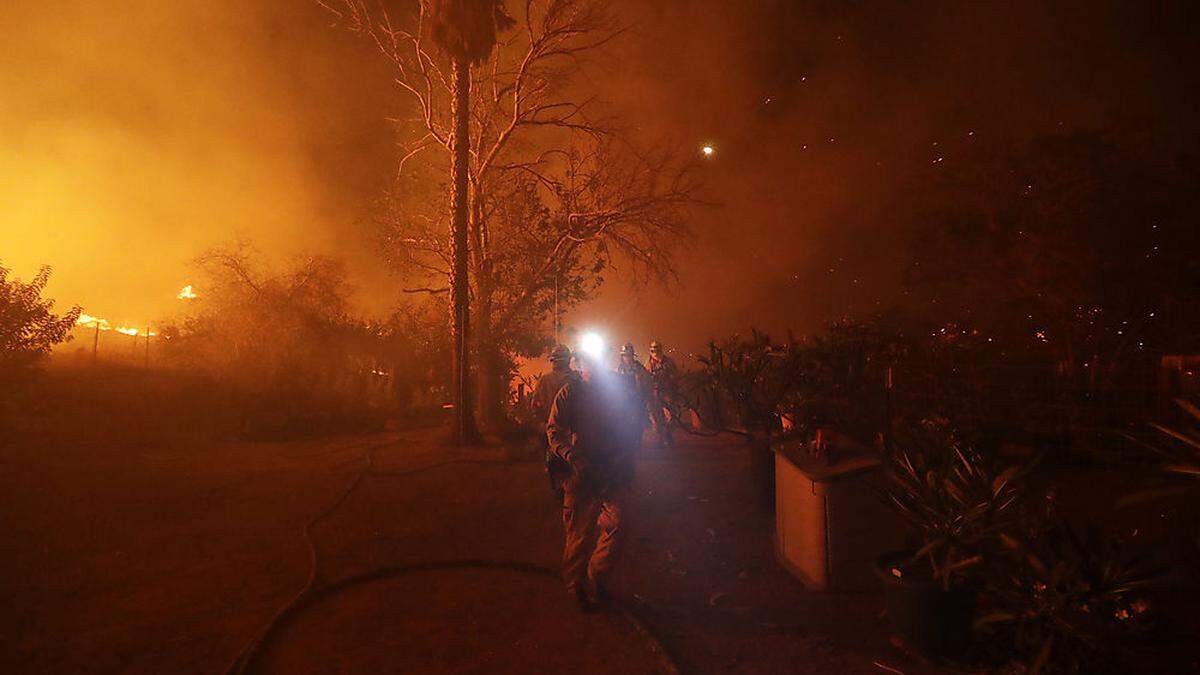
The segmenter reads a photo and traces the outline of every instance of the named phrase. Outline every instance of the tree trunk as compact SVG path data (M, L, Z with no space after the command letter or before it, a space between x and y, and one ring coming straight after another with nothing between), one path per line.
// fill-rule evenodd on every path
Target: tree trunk
M451 328L453 343L453 378L455 415L454 438L460 445L478 441L478 433L475 423L470 383L469 320L468 237L468 181L470 141L469 133L470 67L466 59L455 59L453 66L454 91L452 101L452 111L454 122L452 138L452 203L453 219L451 229L452 274L451 279Z
M475 279L475 357L477 361L477 371L478 411L484 428L494 433L503 431L504 422L503 399L507 391L500 369L501 361L493 313L496 284L490 258L487 225L483 216L481 185L476 184L472 199L470 225L472 271Z
M490 310L481 305L479 315L478 350L477 354L478 360L480 415L484 426L492 432L501 431L506 420L503 409L505 396L507 391L501 369L501 356L490 331L484 330L482 322L487 320Z

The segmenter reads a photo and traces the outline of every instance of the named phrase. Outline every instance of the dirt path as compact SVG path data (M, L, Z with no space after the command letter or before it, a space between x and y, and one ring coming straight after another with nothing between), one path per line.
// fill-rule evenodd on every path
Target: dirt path
M4 614L0 616L0 672L220 672L307 579L308 554L300 533L305 522L335 500L363 467L365 450L375 446L375 471L316 532L321 587L386 567L433 561L488 559L555 567L561 539L558 515L536 461L511 461L502 448L455 452L432 443L425 432L326 442L138 449L78 447L67 452L7 451L0 459L0 489L4 489L2 557ZM639 465L633 541L616 587L619 600L646 620L686 672L885 673L876 663L919 673L887 644L878 597L810 594L773 563L769 519L755 511L744 453L737 445L693 441L670 453L648 450ZM510 570L469 568L418 572L355 585L309 606L271 638L256 666L260 672L657 672L662 665L643 638L617 615L581 616L573 612L554 578Z

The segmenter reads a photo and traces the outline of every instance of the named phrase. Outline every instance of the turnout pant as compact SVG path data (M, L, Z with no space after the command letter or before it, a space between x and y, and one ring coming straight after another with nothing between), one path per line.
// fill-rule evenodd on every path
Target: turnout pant
M674 440L671 427L675 422L674 413L673 409L669 407L666 401L661 399L655 399L651 407L651 416L654 428L658 436L658 443L660 447L674 447Z
M563 578L569 590L573 591L585 589L587 582L597 585L605 584L617 561L626 534L624 520L628 489L615 489L602 496L592 493L570 490L565 493L563 503L563 521L565 532L565 542L562 566Z

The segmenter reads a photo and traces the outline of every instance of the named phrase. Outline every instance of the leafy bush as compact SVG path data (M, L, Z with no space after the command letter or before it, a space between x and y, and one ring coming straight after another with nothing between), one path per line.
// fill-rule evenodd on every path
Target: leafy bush
M1127 672L1129 647L1149 626L1148 605L1142 594L1145 586L1157 576L1144 563L1126 554L1118 542L1102 535L1095 527L1089 527L1082 533L1060 521L1035 524L1023 534L1002 534L1008 553L990 566L989 600L992 610L977 620L977 625L998 637L1008 652L1027 665L1027 673L1080 673Z
M0 432L8 433L20 415L24 414L30 405L30 373L49 353L54 346L70 339L70 331L80 314L80 307L74 307L59 317L53 311L53 301L41 297L51 271L49 267L43 266L31 282L25 282L10 276L10 270L0 265Z
M774 343L766 334L752 329L751 337L744 339L736 335L719 343L710 341L708 354L695 357L701 367L698 374L685 380L686 396L706 427L759 437L769 436L779 428L779 413L781 404L797 386L802 375L798 344L794 340L781 344Z
M16 278L10 278L10 270L0 265L0 375L11 377L21 370L30 367L46 356L54 345L70 340L70 331L80 314L80 307L74 307L61 317L53 313L53 300L43 300L41 295L49 279L51 269L44 265L32 281L25 283Z
M819 426L831 426L867 442L886 425L884 390L887 368L896 361L902 349L897 339L872 323L843 320L832 324L826 334L799 339L789 334L787 341L777 342L761 331L752 330L749 337L733 336L721 342L710 342L707 354L695 357L701 369L684 377L685 397L707 427L755 435L772 435L780 431L780 416L787 416L793 424L792 435L808 439Z
M1116 540L1101 535L1093 526L1081 532L1049 513L1025 512L1020 485L1026 482L1033 465L1003 467L960 441L942 424L926 423L897 439L897 447L888 456L888 500L919 534L922 544L907 563L895 570L904 577L929 575L946 589L967 584L980 588L983 613L975 624L988 639L982 646L998 662L1017 661L1026 673L1079 673L1120 671L1132 641L1147 629L1149 613L1141 590L1158 576L1141 561L1127 554Z

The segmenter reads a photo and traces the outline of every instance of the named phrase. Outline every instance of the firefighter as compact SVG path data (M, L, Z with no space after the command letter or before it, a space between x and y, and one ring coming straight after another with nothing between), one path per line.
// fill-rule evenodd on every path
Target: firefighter
M641 410L637 425L628 431L634 439L636 448L640 448L644 431L648 423L648 406L650 398L650 377L642 363L638 360L634 345L628 341L620 350L620 359L617 366L617 373L622 381L627 394L631 397L631 405Z
M538 438L539 446L544 456L545 466L552 490L558 497L561 502L563 492L562 485L569 468L549 450L545 429L555 397L564 384L570 381L578 379L579 374L570 367L572 355L571 350L563 344L554 346L549 356L551 371L541 376L538 380L532 396L532 413L536 427L539 431Z
M563 580L580 611L590 611L605 606L608 600L607 585L626 536L626 516L633 478L634 451L629 430L644 413L633 406L625 381L615 373L600 366L597 358L583 357L583 377L569 380L559 391L552 406L546 430L550 451L569 466L562 508L565 539L562 567Z
M661 344L653 340L650 344L648 367L650 383L650 409L651 419L658 436L660 447L674 447L674 442L671 426L675 421L676 412L674 407L678 373L678 369L673 359L666 354Z
M628 378L636 378L641 382L645 382L646 370L642 363L638 360L634 346L632 342L627 342L622 347L620 351L620 360L617 366L617 373Z
M572 355L571 351L567 346L559 344L554 347L550 353L549 358L551 365L551 371L541 376L538 380L532 396L532 405L534 418L539 427L544 427L549 415L554 398L558 391L566 382L572 378L578 377L578 373L570 367Z

